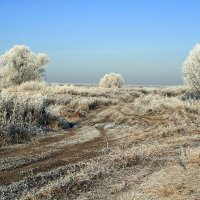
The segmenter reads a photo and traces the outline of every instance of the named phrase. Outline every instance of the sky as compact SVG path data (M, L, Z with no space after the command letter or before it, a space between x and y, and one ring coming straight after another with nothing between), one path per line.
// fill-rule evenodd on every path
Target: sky
M46 71L46 77L48 82L68 83L98 83L99 79L106 73L114 72L119 73L123 76L126 84L141 85L177 85L183 83L181 74L183 62L194 45L200 42L200 11L200 0L0 0L0 55L11 48L16 44L29 46L35 53L46 53L50 61Z

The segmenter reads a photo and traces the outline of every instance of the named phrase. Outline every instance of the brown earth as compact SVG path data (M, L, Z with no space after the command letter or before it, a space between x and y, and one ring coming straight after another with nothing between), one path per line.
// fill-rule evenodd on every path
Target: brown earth
M25 171L32 169L37 169L37 173L51 170L61 166L74 163L78 161L83 161L97 156L101 154L101 149L106 146L107 142L107 138L105 134L103 129L101 129L100 134L97 138L81 143L69 145L62 146L61 148L55 146L54 151L57 150L57 151L44 158L28 163L23 164L16 168L0 172L0 185L7 185L13 182L19 181L24 176L20 175ZM0 159L17 156L18 157L26 156L31 157L37 156L43 152L53 150L45 146L61 141L65 141L70 140L70 138L76 134L77 129L70 129L61 134L56 134L50 137L40 138L29 144L17 145L11 148L7 147L0 150ZM90 120L94 117L92 112L91 115L86 121ZM78 114L75 114L76 120L80 120L80 118L77 118ZM111 140L109 140L110 145L111 144ZM30 150L32 152L27 154ZM85 124L85 121L81 122ZM72 116L69 117L74 119Z
M79 114L68 113L64 112L62 116L75 122L80 122L79 127L66 130L67 131L58 131L49 136L40 136L28 143L5 147L0 149L0 159L2 167L0 171L0 185L5 187L11 185L15 182L23 181L27 177L36 177L41 173L48 173L62 167L78 163L87 163L94 162L94 168L102 168L103 170L94 176L89 176L91 169L87 169L87 164L85 164L82 171L87 177L82 180L81 175L74 173L75 179L71 187L66 190L58 188L54 189L56 194L49 193L48 189L43 189L42 199L82 199L121 199L125 200L138 199L148 199L152 198L159 199L200 199L200 193L196 185L200 184L200 178L198 173L195 177L190 177L199 171L200 164L198 160L200 135L199 131L181 129L178 125L171 126L172 122L166 115L136 114L130 104L122 103L122 104L110 106L104 106L92 111L88 112L86 116ZM197 152L197 158L190 155L190 151ZM111 128L105 129L105 125L111 123ZM165 176L165 171L168 173L165 180L159 174ZM168 186L173 180L174 184L169 189ZM194 181L194 187L187 180ZM170 171L173 177L168 176ZM183 175L184 179L180 179L181 175ZM179 174L178 179L175 174ZM176 192L179 188L181 192Z

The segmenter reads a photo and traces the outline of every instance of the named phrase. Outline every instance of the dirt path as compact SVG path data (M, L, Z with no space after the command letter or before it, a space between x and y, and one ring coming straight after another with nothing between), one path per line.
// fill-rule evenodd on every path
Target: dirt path
M143 194L143 200L152 199L185 199L199 199L199 185L200 181L199 172L199 129L191 130L180 129L180 125L172 126L172 122L165 116L147 114L143 115L134 112L131 104L124 104L102 107L96 110L89 112L86 117L80 119L80 127L69 129L65 131L60 131L46 137L37 137L34 141L25 144L15 145L5 148L0 148L0 183L2 195L7 199L19 199L30 191L32 196L26 199L78 199L76 200L85 199L118 199L119 194L123 195L130 190L130 196L119 199L133 199L133 194ZM172 182L174 183L174 188L170 187ZM111 128L104 128L109 124ZM180 198L176 198L178 194Z
M56 134L52 136L38 139L28 144L18 145L10 149L8 148L2 148L0 151L0 161L5 165L10 164L10 168L6 167L0 170L0 185L7 185L19 181L28 175L36 173L48 171L64 165L74 163L78 161L83 161L92 158L96 157L102 153L102 148L106 147L107 143L107 138L105 134L103 129L96 129L92 126L88 126L89 131L87 133L87 127L82 130L82 128L74 129L68 129L65 133L61 134ZM92 111L90 115L81 123L85 124L89 121L94 117ZM16 160L14 165L12 165L12 158ZM95 133L91 132L95 130ZM110 143L111 146L111 140Z

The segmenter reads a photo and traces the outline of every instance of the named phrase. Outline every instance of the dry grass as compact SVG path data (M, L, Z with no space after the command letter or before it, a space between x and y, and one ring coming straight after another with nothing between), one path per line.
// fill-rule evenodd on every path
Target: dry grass
M187 199L195 200L200 199L200 192L199 188L200 182L200 138L199 125L200 103L196 101L181 101L181 97L186 91L186 87L152 88L130 87L119 89L99 88L95 86L52 85L38 90L31 89L27 94L34 95L39 92L47 97L47 112L50 116L51 127L59 121L73 122L74 128L65 130L62 126L53 129L45 135L36 135L28 144L7 146L0 149L0 161L1 165L0 172L0 198L5 199L89 199L138 200L159 199L163 200L170 199ZM8 88L9 92L18 96L20 88Z

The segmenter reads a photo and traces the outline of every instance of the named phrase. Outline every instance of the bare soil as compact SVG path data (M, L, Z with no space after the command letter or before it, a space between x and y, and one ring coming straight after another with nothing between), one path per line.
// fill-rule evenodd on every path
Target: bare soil
M185 131L174 127L165 132L172 122L164 115L155 115L149 114L141 115L133 112L134 109L130 103L122 103L118 105L103 106L95 110L88 112L86 118L80 115L72 116L65 113L63 116L80 122L79 127L57 132L47 136L39 136L27 143L8 146L0 149L0 160L1 164L0 173L0 184L4 191L4 199L98 199L193 199L197 200L200 199L200 192L197 186L200 182L200 174L198 174L200 165L199 159L200 137L200 131ZM22 182L24 184L29 181L28 178L34 178L35 183L30 188L31 194L28 195L25 189L20 193L13 192L13 196L9 196L6 188L10 188L19 187L18 183ZM55 174L51 181L41 182L35 178L44 174L44 178L49 174ZM105 124L112 123L113 127L105 130ZM70 176L65 168L69 166L72 171ZM56 175L58 170L62 171L62 177ZM160 131L162 127L167 127L164 131ZM196 152L196 154L188 154L192 151ZM55 185L60 182L61 187ZM181 175L186 178L181 179ZM168 186L173 182L170 188ZM173 176L169 176L171 172ZM166 179L162 178L166 175ZM65 180L61 179L65 176Z

